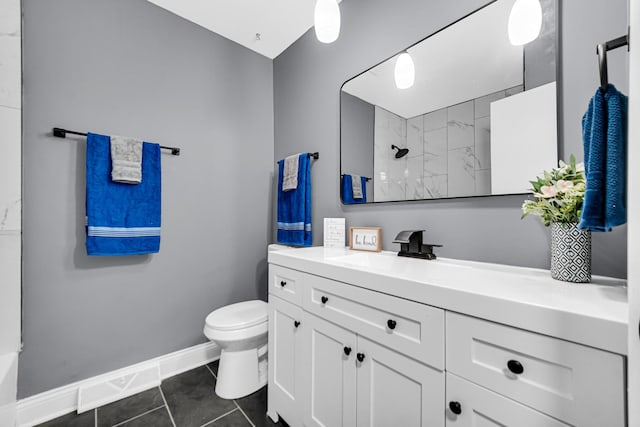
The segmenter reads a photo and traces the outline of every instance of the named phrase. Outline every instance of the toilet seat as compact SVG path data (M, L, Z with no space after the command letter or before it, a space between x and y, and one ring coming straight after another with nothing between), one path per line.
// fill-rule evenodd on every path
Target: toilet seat
M232 331L250 328L259 325L267 323L268 317L267 303L260 300L251 300L229 305L218 309L209 314L206 318L205 324L207 329L218 331Z

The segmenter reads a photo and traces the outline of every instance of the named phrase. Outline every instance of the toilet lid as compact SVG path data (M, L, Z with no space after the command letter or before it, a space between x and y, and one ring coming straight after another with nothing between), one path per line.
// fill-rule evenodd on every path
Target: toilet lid
M214 311L207 316L206 323L210 328L221 330L231 330L247 328L267 321L268 316L267 305L264 301L258 300L252 300L225 306Z

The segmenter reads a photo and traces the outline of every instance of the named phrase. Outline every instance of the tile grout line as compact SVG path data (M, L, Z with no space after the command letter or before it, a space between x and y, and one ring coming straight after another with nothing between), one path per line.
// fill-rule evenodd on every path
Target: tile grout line
M112 427L117 427L136 419L158 410L166 406L162 405L157 407L140 414L123 421L120 422L116 424L112 425Z
M215 380L216 379L217 381L217 376L213 371L208 365L207 363L205 366L213 376Z
M251 427L255 427L255 425L245 412L243 410L237 402L236 400L233 400L234 403L247 420L251 426Z
M204 427L208 426L217 421L238 410L237 408L236 408L206 423L200 426L200 427Z
M165 406L169 415L173 427L177 427L172 414L169 406L166 399L163 391L160 384L159 386L158 386L158 387Z

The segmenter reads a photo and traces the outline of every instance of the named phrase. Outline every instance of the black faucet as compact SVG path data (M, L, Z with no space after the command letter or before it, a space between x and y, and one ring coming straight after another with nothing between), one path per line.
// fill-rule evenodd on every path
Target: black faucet
M402 249L398 252L398 256L417 258L432 260L436 258L436 256L433 252L433 247L442 247L442 245L436 244L423 244L423 234L424 230L406 230L400 232L392 243L399 243Z

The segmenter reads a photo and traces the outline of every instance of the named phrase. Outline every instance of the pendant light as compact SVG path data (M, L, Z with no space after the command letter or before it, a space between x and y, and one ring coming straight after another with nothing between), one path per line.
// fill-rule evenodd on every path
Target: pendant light
M314 26L317 39L323 43L333 43L339 36L341 20L340 11L337 0L317 0L314 13Z
M415 77L415 68L413 60L409 53L405 51L399 55L396 61L394 73L396 87L399 89L405 89L409 88L414 85Z
M518 46L526 44L536 39L540 32L542 24L542 8L539 0L516 0L509 15L508 28L508 33L509 39L512 45Z

